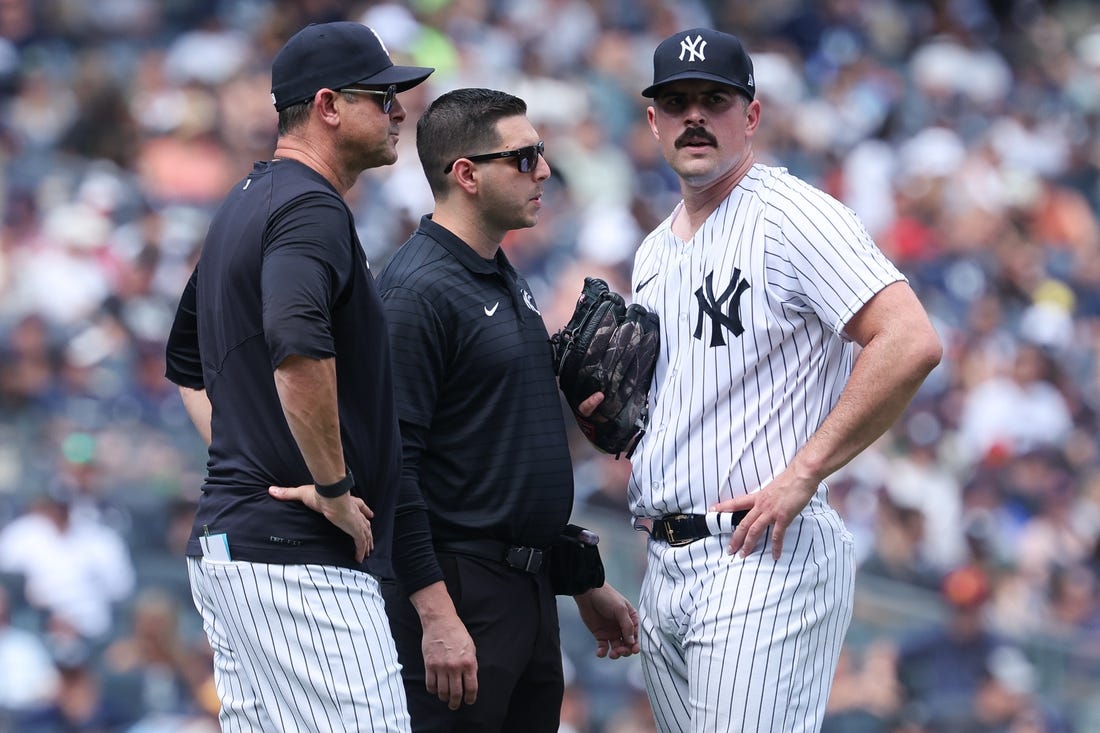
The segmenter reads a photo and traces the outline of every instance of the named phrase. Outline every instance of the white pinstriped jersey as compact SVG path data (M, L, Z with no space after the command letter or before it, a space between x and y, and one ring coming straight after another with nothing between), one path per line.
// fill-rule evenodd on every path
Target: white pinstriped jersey
M714 503L758 489L785 468L832 409L851 371L854 344L841 335L846 322L879 290L904 277L877 248L855 214L833 198L779 168L756 164L688 242L674 236L670 225L679 208L644 240L635 257L633 299L660 315L662 345L651 392L651 423L633 458L628 501L635 517L704 512Z

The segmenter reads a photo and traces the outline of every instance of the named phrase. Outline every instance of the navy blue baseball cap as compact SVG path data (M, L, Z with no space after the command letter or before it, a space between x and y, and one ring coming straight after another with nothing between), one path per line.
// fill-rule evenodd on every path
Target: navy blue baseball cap
M755 98L755 85L752 62L738 38L729 34L705 28L694 28L674 34L660 43L655 50L653 59L654 75L653 83L641 92L644 97L652 98L656 96L660 87L670 82L687 79L704 79L732 86L748 96L750 100Z
M383 42L374 30L358 22L341 21L308 25L290 38L276 56L272 66L272 98L277 111L310 99L322 88L337 90L355 84L382 86L396 85L398 92L406 91L421 83L433 72L435 68L394 65Z

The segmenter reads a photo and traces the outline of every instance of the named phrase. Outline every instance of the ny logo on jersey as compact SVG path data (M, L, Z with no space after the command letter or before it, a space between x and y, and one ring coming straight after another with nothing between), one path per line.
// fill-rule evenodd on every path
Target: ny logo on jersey
M702 61L706 61L705 52L706 40L703 39L701 35L697 35L693 40L690 36L686 36L681 42L681 49L679 57L680 62L685 60L685 54L688 54L688 62L697 60Z
M741 270L735 267L730 283L717 298L714 293L713 282L713 271L705 275L705 285L694 291L699 305L699 315L693 337L702 340L703 324L704 315L709 316L713 322L709 347L722 346L726 344L720 326L724 326L736 337L740 337L744 331L739 310L740 299L743 293L751 287L749 283L741 278Z

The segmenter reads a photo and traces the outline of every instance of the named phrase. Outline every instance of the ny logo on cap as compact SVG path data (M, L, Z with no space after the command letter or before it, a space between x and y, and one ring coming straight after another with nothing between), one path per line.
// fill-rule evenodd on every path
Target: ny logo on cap
M706 61L705 52L705 48L707 41L703 39L701 35L697 35L693 41L688 35L681 42L681 49L679 57L680 62L685 60L685 54L688 54L688 62L697 60L702 61Z

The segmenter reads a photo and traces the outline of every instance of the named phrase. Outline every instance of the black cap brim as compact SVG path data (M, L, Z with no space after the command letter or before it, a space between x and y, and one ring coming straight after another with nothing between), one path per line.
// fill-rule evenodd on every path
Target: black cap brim
M435 68L393 65L378 73L355 82L361 84L379 86L388 86L392 84L396 86L398 92L403 92L413 88L423 82L434 72Z
M648 98L655 98L660 89L668 84L676 81L698 79L713 81L736 89L746 95L750 100L754 99L755 91L742 85L732 83L729 78L695 70L689 70L671 76L642 90L641 95Z

